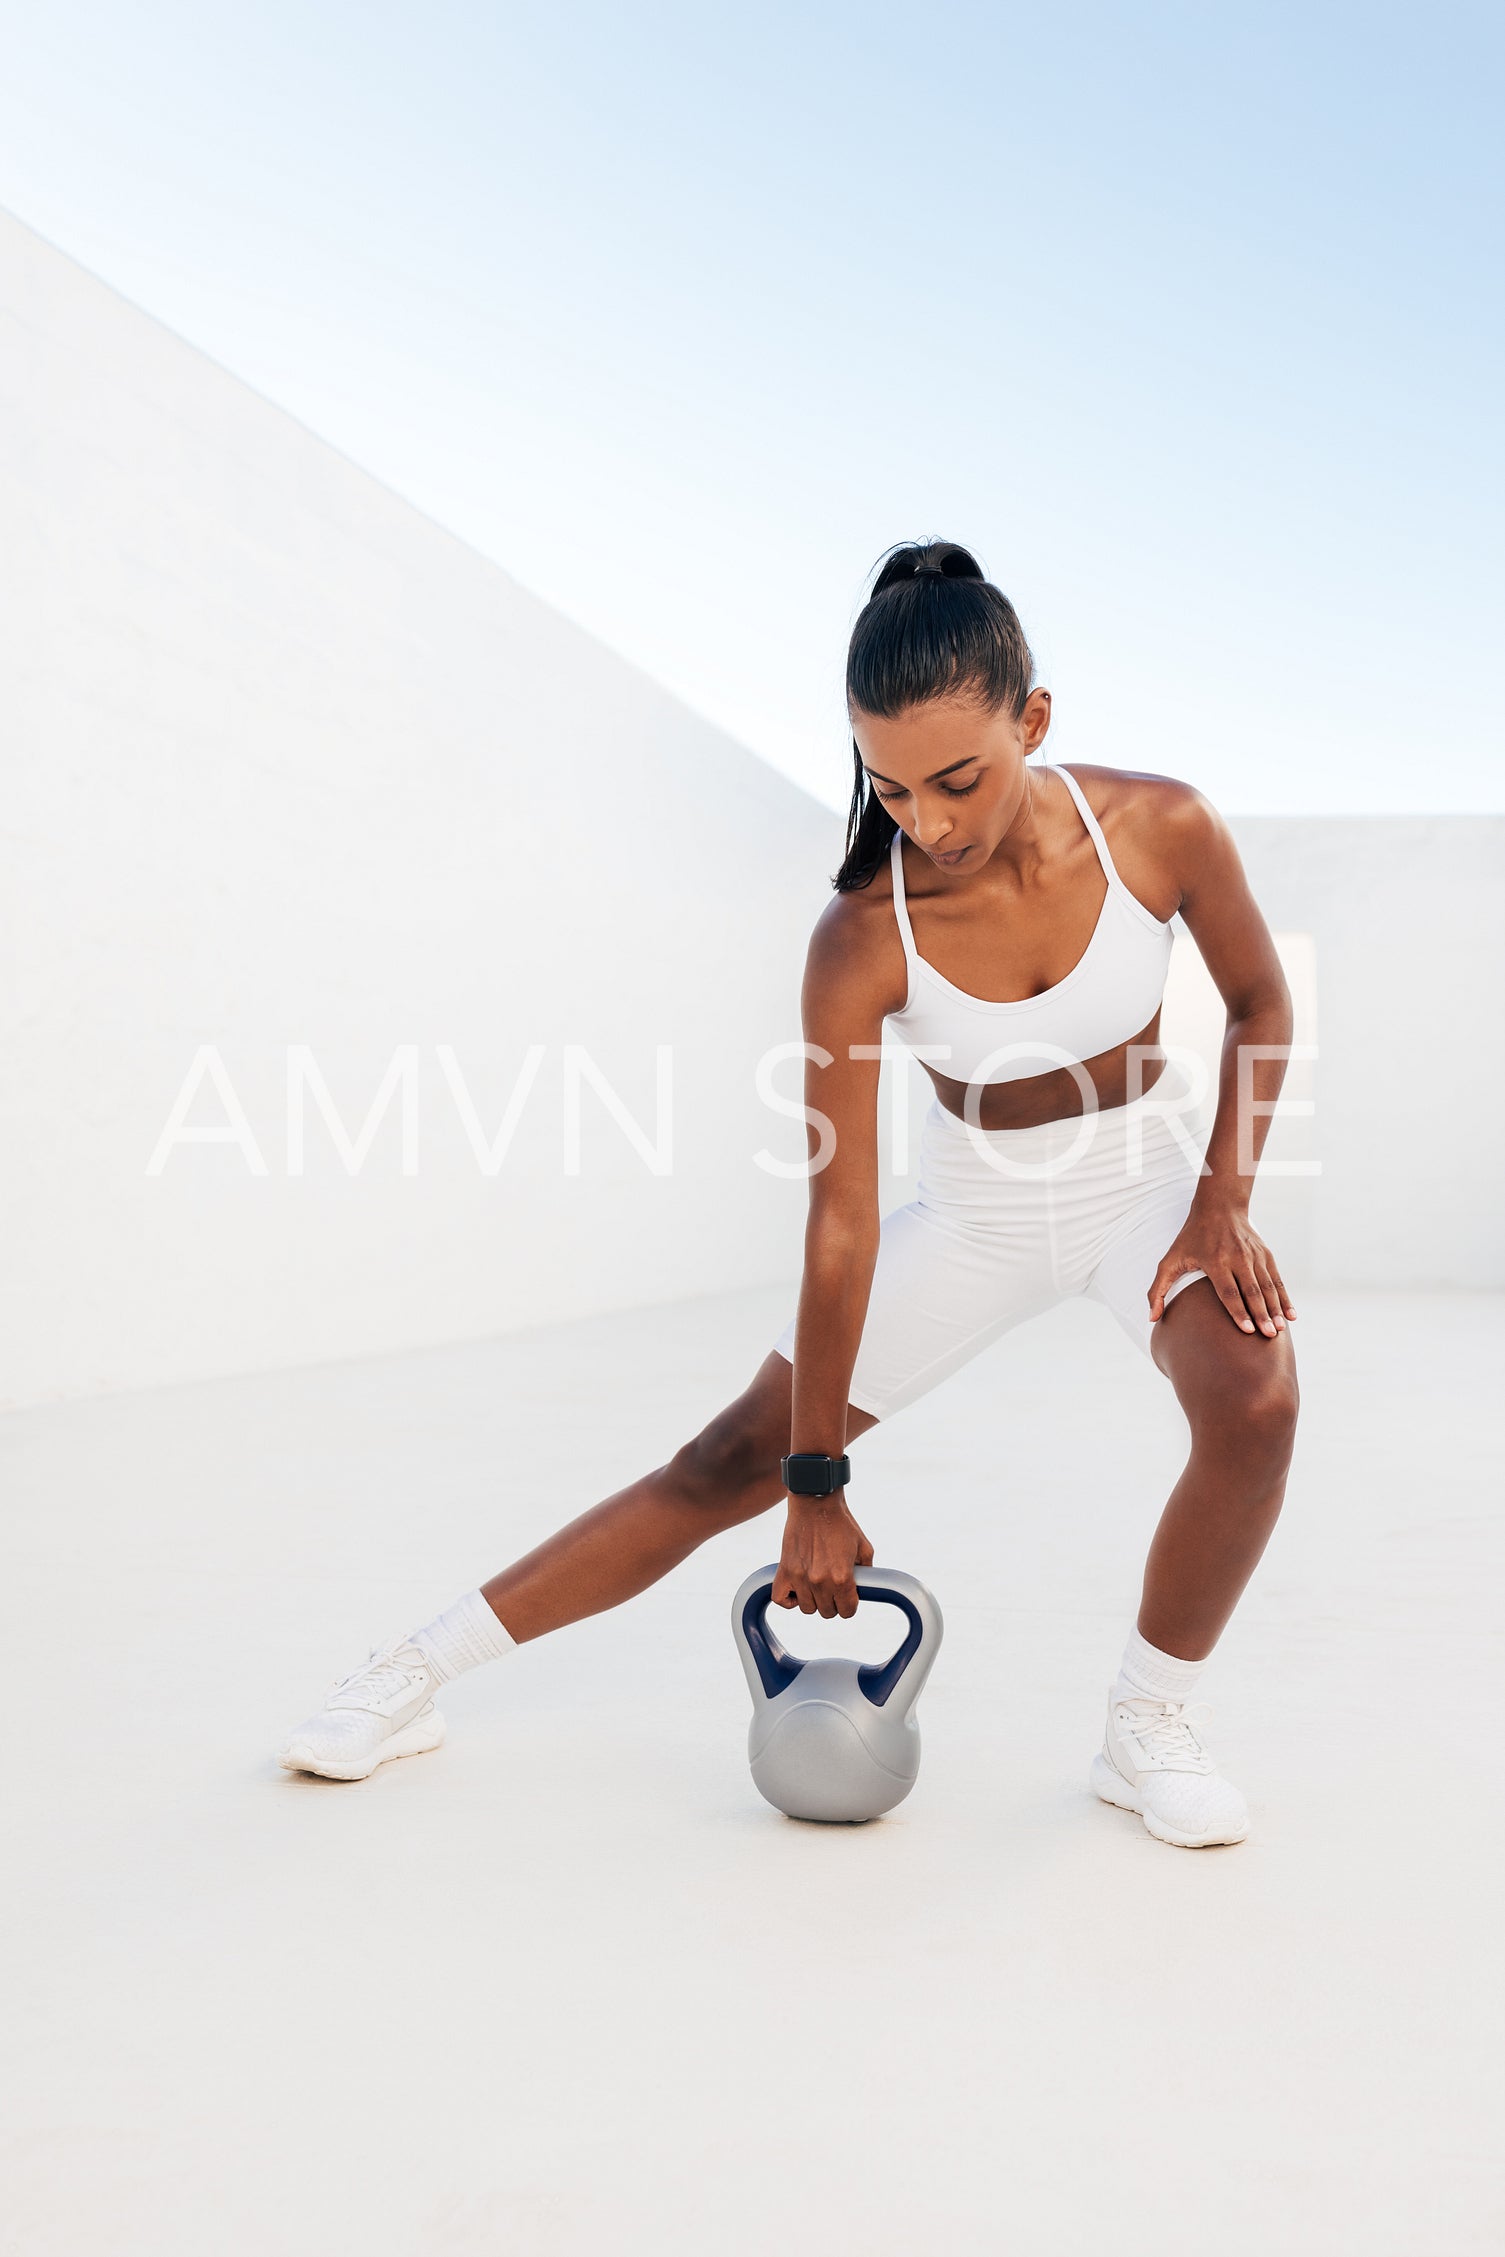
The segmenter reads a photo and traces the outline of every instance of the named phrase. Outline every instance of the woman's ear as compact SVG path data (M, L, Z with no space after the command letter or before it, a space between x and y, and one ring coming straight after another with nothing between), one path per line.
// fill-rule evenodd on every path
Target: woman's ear
M1026 754L1033 752L1043 741L1048 731L1051 715L1051 696L1049 691L1038 687L1029 694L1020 715L1021 736Z

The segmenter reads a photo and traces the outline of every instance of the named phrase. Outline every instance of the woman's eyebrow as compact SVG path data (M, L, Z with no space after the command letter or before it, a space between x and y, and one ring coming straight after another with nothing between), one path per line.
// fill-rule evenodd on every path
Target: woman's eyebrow
M954 762L926 779L927 782L935 782L963 767L980 757L976 755L968 755ZM864 763L866 773L874 780L895 783L899 781L870 768Z

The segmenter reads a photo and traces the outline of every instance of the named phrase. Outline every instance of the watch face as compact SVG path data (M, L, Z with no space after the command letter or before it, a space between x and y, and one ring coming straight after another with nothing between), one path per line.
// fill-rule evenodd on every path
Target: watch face
M847 1459L835 1460L819 1453L792 1453L782 1461L785 1483L792 1494L821 1496L834 1493L846 1477Z

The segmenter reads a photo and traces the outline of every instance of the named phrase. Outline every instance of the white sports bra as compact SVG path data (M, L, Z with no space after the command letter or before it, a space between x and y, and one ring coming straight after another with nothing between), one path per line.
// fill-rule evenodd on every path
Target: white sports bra
M905 1005L886 1020L909 1048L930 1053L939 1072L956 1080L989 1084L1025 1078L1095 1057L1131 1039L1149 1024L1162 1000L1172 946L1172 923L1158 921L1125 887L1081 788L1065 768L1043 762L1063 779L1079 811L1107 879L1107 891L1094 931L1082 957L1060 982L1036 995L1016 1001L992 1002L960 990L917 954L906 904L902 868L902 830L895 831L891 851L894 909L910 972Z

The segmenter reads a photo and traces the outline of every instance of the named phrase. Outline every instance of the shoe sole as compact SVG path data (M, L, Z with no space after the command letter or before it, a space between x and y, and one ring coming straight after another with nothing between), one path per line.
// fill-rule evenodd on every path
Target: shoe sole
M363 1763L342 1765L297 1752L298 1743L294 1742L279 1756L279 1766L291 1772L303 1772L339 1781L356 1781L369 1777L383 1762L435 1750L446 1736L443 1714L432 1706L395 1732Z
M1199 1834L1186 1833L1172 1827L1145 1810L1142 1801L1134 1788L1101 1752L1094 1758L1090 1779L1092 1790L1104 1801L1140 1816L1152 1836L1173 1846L1192 1848L1234 1845L1246 1839L1249 1831L1248 1822L1237 1832L1220 1830Z

